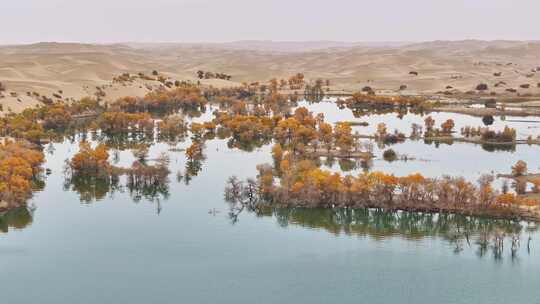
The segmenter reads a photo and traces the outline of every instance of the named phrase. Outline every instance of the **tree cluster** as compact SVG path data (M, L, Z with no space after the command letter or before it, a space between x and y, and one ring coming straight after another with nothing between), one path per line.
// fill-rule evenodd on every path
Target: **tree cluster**
M38 180L42 171L41 167L44 161L44 156L42 152L36 150L30 143L23 141L7 141L0 143L0 210L4 209L8 209L21 206L31 197L33 188Z
M197 72L197 77L200 79L218 79L231 80L232 76L224 73L217 73L199 70Z
M380 208L390 210L405 210L430 212L457 213L471 215L488 215L498 217L518 218L527 217L529 210L520 206L530 206L531 202L524 199L509 200L510 195L502 194L492 188L493 176L481 176L477 186L461 177L444 176L440 178L429 178L416 174L400 177L380 172L368 172L355 176L345 176L320 169L311 161L303 159L295 161L285 158L281 160L280 169L274 169L270 166L258 166L259 174L257 180L248 181L247 185L237 180L234 184L229 180L226 190L226 197L247 201L253 206L298 207L319 207L326 208L339 207L362 208ZM250 199L245 198L245 186L254 189ZM275 184L276 173L279 178L279 183Z

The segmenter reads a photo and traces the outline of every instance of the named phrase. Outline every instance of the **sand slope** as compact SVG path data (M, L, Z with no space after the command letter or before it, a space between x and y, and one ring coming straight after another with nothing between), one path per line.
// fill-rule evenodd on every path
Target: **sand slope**
M154 69L171 79L196 81L196 70L228 73L233 76L233 81L205 80L205 84L224 86L236 85L245 81L267 81L273 77L284 78L301 71L309 79L323 78L331 80L334 88L354 91L368 85L377 89L396 90L401 84L408 85L407 93L430 93L444 90L448 86L461 91L473 90L480 81L488 84L490 90L502 94L508 88L515 88L522 94L539 94L540 72L540 42L492 41L469 41L451 42L440 41L410 44L402 43L380 43L298 42L281 42L247 41L219 44L127 44L99 45L60 43L42 43L38 44L0 47L0 80L7 88L0 100L5 110L19 111L25 107L37 104L33 92L52 98L54 93L60 95L62 99L78 98L94 95L100 86L106 94L105 100L113 100L124 95L143 95L150 90L160 86L160 82L139 80L132 83L125 84L112 83L112 78L126 72L134 74L142 72L149 76ZM495 89L494 84L501 81L507 83ZM518 88L523 84L531 84L529 89ZM409 75L410 71L417 71L419 76ZM17 97L11 97L12 92L17 93ZM497 78L493 73L502 73ZM531 72L538 67L539 72Z

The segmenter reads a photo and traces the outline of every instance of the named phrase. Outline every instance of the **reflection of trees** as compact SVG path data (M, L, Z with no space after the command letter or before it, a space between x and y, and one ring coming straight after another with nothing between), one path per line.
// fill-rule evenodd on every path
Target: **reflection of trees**
M455 233L466 233L470 235L484 231L493 231L497 229L509 233L519 233L522 229L521 224L508 220L496 220L451 214L440 214L405 212L394 212L372 209L310 209L297 208L293 209L276 209L273 213L281 224L289 223L314 228L321 228L336 234L344 233L371 236L377 239L383 239L389 236L399 235L409 239L417 239L432 236L447 238Z
M486 143L481 145L483 150L487 151L488 152L502 151L503 152L515 152L516 150L516 145L514 144L494 144Z
M391 113L397 114L397 119L403 119L404 116L410 113L413 114L424 115L425 113L424 109L420 107L417 108L413 107L399 107L390 105L383 107L372 107L367 105L365 106L349 107L354 117L358 118L366 116L376 115L393 114ZM344 109L346 106L340 106L339 109Z
M354 159L352 159L340 158L338 162L341 170L345 172L351 171L357 169L359 164L359 162Z
M320 163L328 167L333 167L336 162L337 161L340 168L343 172L347 172L355 170L361 168L363 172L369 172L373 166L373 160L371 159L366 160L362 159L351 159L343 158L337 159L333 157L327 157ZM318 158L312 160L316 162L316 163L321 161Z
M97 142L106 144L110 148L123 151L124 150L128 150L138 146L145 145L150 145L154 143L154 134L150 133L140 132L123 133L113 134L109 134L102 132L93 132L92 135L92 140Z
M167 200L170 195L168 182L163 184L135 186L129 183L127 187L133 200L138 203L143 198L150 201L159 203L162 200Z
M206 113L207 108L205 107L207 106L202 106L198 108L187 108L181 109L181 113L189 118L197 118L202 116L202 114Z
M122 190L117 177L105 179L106 178L99 178L76 176L72 176L65 179L64 184L64 191L73 191L79 194L80 201L86 203L90 203L101 200L106 197L106 195L110 193L111 195L118 191Z
M164 142L170 145L175 145L178 143L185 141L186 137L186 133L185 132L181 133L167 132L168 133L162 132L164 133L158 132L157 137L158 142Z
M162 200L167 200L170 194L168 181L163 183L152 184L136 183L127 183L126 186L121 185L118 178L101 179L73 176L64 180L64 190L77 192L79 195L80 201L86 203L91 203L102 200L108 195L112 195L117 192L123 193L126 188L128 190L134 202L138 202L143 199L153 202L159 202Z
M229 149L237 148L243 151L250 152L254 151L254 150L262 147L271 143L271 139L261 139L249 141L242 141L235 138L231 138L227 141L227 145Z
M273 216L281 226L296 225L304 227L322 229L337 235L341 234L368 237L376 241L390 238L399 237L409 240L421 240L425 238L440 238L450 243L453 247L455 252L460 252L466 247L475 247L477 255L482 256L491 251L494 258L498 259L502 257L505 241L514 258L520 245L521 236L523 233L536 231L538 226L529 225L509 220L500 220L451 214L420 213L397 211L388 211L373 209L346 209L268 208L245 208L261 216ZM229 200L234 211L230 213L232 222L237 223L239 214L238 210L244 210ZM524 246L529 250L528 241L523 239Z
M177 181L180 182L183 180L186 185L190 185L189 184L193 178L197 176L202 170L203 166L203 161L205 160L204 156L201 158L188 159L186 163L184 174L180 172L177 173Z
M18 229L22 229L30 225L33 221L33 210L28 207L19 207L0 214L0 232L7 233L10 228Z
M451 138L447 138L443 139L439 139L435 140L429 139L424 139L424 143L427 145L431 145L434 144L434 146L438 149L441 144L452 145L454 144L454 140Z

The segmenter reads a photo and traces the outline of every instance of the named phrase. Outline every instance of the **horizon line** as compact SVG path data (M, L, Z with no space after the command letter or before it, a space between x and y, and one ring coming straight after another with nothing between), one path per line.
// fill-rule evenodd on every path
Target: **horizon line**
M0 42L0 46L15 46L26 45L49 44L75 44L98 45L115 45L138 44L214 44L218 45L221 44L244 43L250 42L255 43L330 43L353 44L382 44L386 43L391 44L411 44L435 42L512 42L531 42L538 43L540 40L530 39L489 39L465 38L463 39L445 39L423 40L357 40L353 41L343 40L282 40L260 39L262 40L252 39L231 40L223 41L118 41L114 42L110 41L84 41L80 40L76 41L70 40L56 40L42 41L22 42L8 43Z

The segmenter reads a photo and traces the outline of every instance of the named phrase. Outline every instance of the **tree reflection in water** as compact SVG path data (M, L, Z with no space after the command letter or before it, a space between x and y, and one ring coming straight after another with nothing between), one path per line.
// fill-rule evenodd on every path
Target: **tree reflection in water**
M313 229L322 229L336 235L346 234L344 235L367 237L373 240L378 241L396 237L411 241L418 241L429 238L441 239L449 243L456 254L468 248L474 249L479 257L483 257L491 252L494 259L499 260L503 258L504 249L509 251L513 260L517 258L517 254L520 248L530 253L531 234L539 229L536 224L505 220L500 220L451 214L422 213L398 211L389 211L374 209L346 209L274 208L267 207L259 208L241 208L232 202L229 217L233 223L237 223L241 213L246 210L262 217L275 217L281 227L292 225Z
M128 191L133 201L137 203L144 199L156 204L156 211L159 215L162 209L161 202L168 199L170 195L169 188L169 182L152 185L148 184L136 184L127 182L125 185L120 184L120 180L115 178L107 179L101 179L73 176L75 177L66 178L64 182L64 190L77 192L82 203L90 204L99 201L105 198L107 195L112 196L117 192L122 193Z
M34 209L30 207L20 207L1 213L0 214L0 233L8 233L10 229L22 229L29 226L33 221L33 215Z

